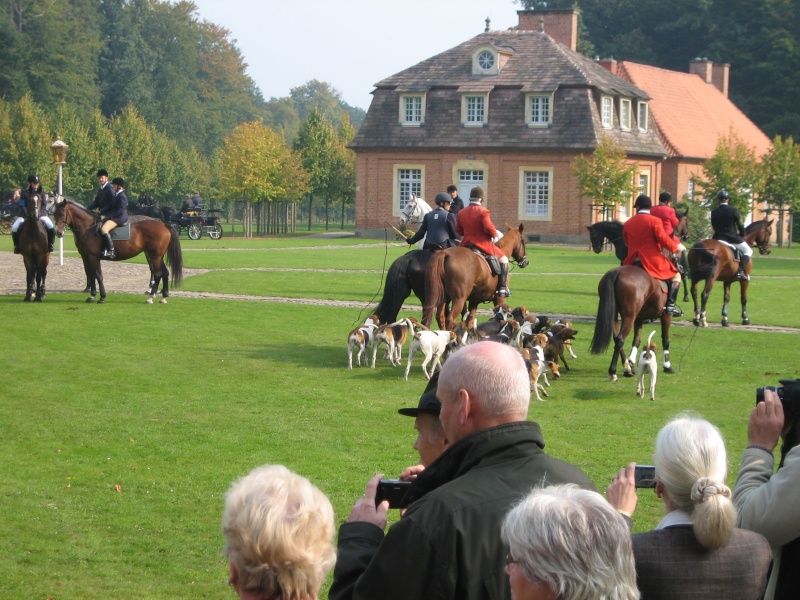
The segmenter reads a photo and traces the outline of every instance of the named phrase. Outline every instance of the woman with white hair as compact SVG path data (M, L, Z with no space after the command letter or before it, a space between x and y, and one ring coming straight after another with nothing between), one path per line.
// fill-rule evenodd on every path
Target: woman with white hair
M724 442L718 429L704 419L688 416L679 416L668 423L658 434L654 458L655 472L655 492L664 502L666 515L654 530L632 536L638 583L643 600L685 597L711 597L731 599L757 599L763 597L771 558L769 543L761 535L735 528L737 513L731 501L731 491L725 484L727 473L727 460ZM631 463L628 467L620 470L607 490L609 501L624 514L632 515L637 503L634 477L635 463Z
M316 600L321 586L328 572L335 564L333 510L327 497L306 479L279 465L265 465L254 469L251 473L234 483L227 495L221 528L226 542L224 552L230 562L230 582L243 600Z
M581 489L571 483L535 489L507 514L500 534L510 550L506 560L512 600L635 600L639 599L629 528L624 518L598 493Z

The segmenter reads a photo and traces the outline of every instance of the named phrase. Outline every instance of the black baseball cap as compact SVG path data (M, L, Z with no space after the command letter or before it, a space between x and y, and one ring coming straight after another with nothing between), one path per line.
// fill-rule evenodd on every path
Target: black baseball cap
M441 410L441 404L436 396L438 386L439 370L433 374L422 395L416 408L404 408L397 410L400 415L415 417L421 413L425 413L434 415L438 417Z

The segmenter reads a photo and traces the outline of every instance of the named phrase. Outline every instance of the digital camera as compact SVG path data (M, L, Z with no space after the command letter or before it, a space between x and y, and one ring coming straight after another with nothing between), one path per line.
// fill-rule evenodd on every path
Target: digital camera
M780 399L785 413L793 414L800 411L800 379L793 380L780 380L781 386L769 386L761 387L756 389L756 405L760 402L764 401L764 394L765 390L770 390L775 392Z

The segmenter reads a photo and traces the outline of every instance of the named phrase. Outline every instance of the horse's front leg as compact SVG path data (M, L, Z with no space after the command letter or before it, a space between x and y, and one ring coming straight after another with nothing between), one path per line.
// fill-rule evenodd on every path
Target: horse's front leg
M663 361L662 365L665 373L674 374L674 370L671 366L670 357L670 351L669 330L671 325L672 315L662 315L661 320L661 336L663 352Z
M26 294L24 298L24 302L31 302L33 294L33 290L35 274L35 270L33 266L26 264ZM27 263L27 257L26 260Z
M747 310L747 290L749 285L749 281L740 281L741 288L740 289L741 298L742 314L742 325L750 325L751 323L748 317Z
M721 323L723 327L729 327L728 311L728 307L730 299L730 294L731 282L724 282L724 291L722 313L722 321Z

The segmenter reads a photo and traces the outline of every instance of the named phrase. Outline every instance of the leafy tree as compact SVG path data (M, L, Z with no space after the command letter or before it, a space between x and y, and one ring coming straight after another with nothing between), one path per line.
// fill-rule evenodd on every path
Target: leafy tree
M0 145L0 185L9 188L26 184L29 174L38 174L45 189L50 188L55 180L55 175L48 176L47 167L53 165L49 147L52 142L51 135L45 114L39 105L35 103L30 95L25 95L20 101L8 103L0 99L0 139L7 141Z
M131 197L144 191L151 191L156 189L158 183L153 135L153 131L146 121L135 108L129 106L111 120L111 129L117 142L117 146L121 163L121 169L119 175L125 178L128 189L128 193Z
M338 136L331 123L316 110L312 110L302 125L294 144L294 150L300 155L303 166L310 174L310 188L308 194L308 229L311 230L311 225L313 202L315 196L320 196L325 199L326 207L326 230L328 226L328 211L331 195L335 188L335 183L341 163L337 162L338 156L337 148L338 142Z
M754 148L747 146L732 130L727 136L720 137L714 156L705 161L703 165L703 178L696 178L696 185L708 206L715 199L718 191L724 189L728 191L730 199L730 205L736 207L744 214L750 213L750 204L753 197L759 194L762 184L761 173Z
M581 195L605 206L612 206L629 200L638 189L634 178L639 173L638 164L629 164L625 151L611 137L603 136L600 143L590 158L580 155L576 157L573 167L573 171L578 180L578 189Z
M779 136L775 136L770 151L764 156L762 165L764 184L760 199L768 202L770 207L779 209L778 222L778 239L781 246L783 241L784 219L784 213L782 209L786 207L795 212L800 210L800 147L795 145L792 136L784 140Z
M341 98L341 94L328 83L313 79L303 85L291 89L290 96L294 103L300 120L305 121L315 111L330 122L338 124L346 113Z
M219 153L220 187L227 192L229 199L244 198L246 206L244 223L245 227L245 237L251 237L252 217L252 202L265 202L271 199L297 199L309 189L309 175L303 170L300 158L287 147L283 138L260 122L250 122L239 125L225 141Z

